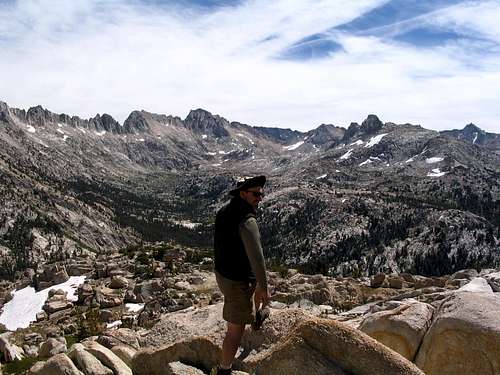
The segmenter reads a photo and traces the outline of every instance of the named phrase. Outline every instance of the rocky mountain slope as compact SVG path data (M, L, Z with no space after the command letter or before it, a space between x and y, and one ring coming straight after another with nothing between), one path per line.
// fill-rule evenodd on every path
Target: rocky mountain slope
M200 249L210 249L214 213L228 199L226 194L239 176L263 173L269 177L268 193L262 204L262 231L266 257L273 266L299 267L302 271L335 275L367 275L379 272L410 272L428 275L448 274L463 268L499 265L500 187L500 155L492 151L499 137L468 127L459 132L435 132L415 125L383 123L373 114L360 124L352 123L347 129L326 123L306 133L287 129L255 127L228 120L200 109L192 111L184 118L133 111L122 125L106 114L85 120L51 112L38 106L25 111L0 103L0 195L5 203L0 207L1 277L13 279L17 271L44 263L83 254L110 253L147 241L171 241ZM477 132L478 139L468 139Z
M18 289L4 306L0 321L9 330L0 334L0 353L4 374L106 375L207 374L220 360L225 323L222 319L222 296L216 286L210 258L196 259L197 250L166 244L123 250L121 254L77 257L41 267L37 272L27 272L15 285ZM498 366L500 327L498 316L500 309L500 269L470 269L439 277L426 277L404 273L378 274L372 277L346 278L302 274L293 268L267 273L272 294L271 315L260 331L246 330L234 366L238 374L420 374L455 374L458 370L479 375L495 373ZM13 286L4 284L0 286L0 296ZM32 285L45 288L34 293Z

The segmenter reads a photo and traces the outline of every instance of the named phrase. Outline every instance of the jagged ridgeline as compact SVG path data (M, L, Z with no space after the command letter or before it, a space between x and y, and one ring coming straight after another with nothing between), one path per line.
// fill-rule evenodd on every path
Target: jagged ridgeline
M372 114L360 124L354 123L345 128L325 123L308 132L269 127L255 127L228 120L200 109L191 111L185 119L134 110L122 125L106 113L87 120L51 112L39 106L25 111L0 103L0 229L1 277L13 279L17 271L40 264L76 256L116 252L146 242L164 241L199 249L204 255L211 246L214 213L228 199L227 192L238 176L264 174L269 177L266 197L261 205L261 227L265 254L272 267L298 267L302 272L336 275L366 275L381 272L408 272L426 275L450 274L459 269L499 266L500 262L500 135L485 132L471 123L462 130L437 132L409 124L383 123Z

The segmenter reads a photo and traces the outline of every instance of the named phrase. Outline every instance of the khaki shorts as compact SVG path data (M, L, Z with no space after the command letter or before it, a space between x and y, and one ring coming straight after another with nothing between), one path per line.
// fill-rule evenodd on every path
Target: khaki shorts
M217 282L218 286L224 296L223 319L228 322L241 325L253 323L255 315L253 299L253 295L255 290L255 283L250 282L236 281L228 279L215 272Z

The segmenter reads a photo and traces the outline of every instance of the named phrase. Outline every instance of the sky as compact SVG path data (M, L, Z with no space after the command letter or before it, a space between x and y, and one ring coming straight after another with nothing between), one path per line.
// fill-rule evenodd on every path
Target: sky
M191 109L202 108L227 119L255 126L273 126L307 131L324 123L347 127L352 122L361 122L370 114L376 114L383 122L410 123L437 130L461 128L472 122L488 132L500 132L500 0L468 1L460 0L246 0L0 0L0 99L12 107L25 108L40 105L54 112L89 118L106 112L122 123L133 109L185 117Z

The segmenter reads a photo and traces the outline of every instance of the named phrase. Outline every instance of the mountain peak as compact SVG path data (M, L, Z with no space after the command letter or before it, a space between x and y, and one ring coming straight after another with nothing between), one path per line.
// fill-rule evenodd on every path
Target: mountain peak
M136 110L130 113L130 114L124 122L123 127L124 132L127 133L144 132L150 129L146 119L144 115L145 111Z
M461 130L464 132L476 132L481 133L484 131L473 123L469 123Z
M227 120L217 115L213 115L209 112L203 109L198 109L194 110L191 110L188 115L184 121L185 126L191 130L197 132L206 134L210 133L217 138L229 136L229 134L225 127L229 125L229 123Z
M383 127L383 124L377 116L373 114L369 114L367 118L363 121L361 125L361 129L363 132L368 134L377 132L379 130Z
M122 130L123 132L121 125L110 115L105 113L101 116L98 114L92 119L91 120L95 125L96 130L99 131L104 130L109 132L118 133L122 133Z

